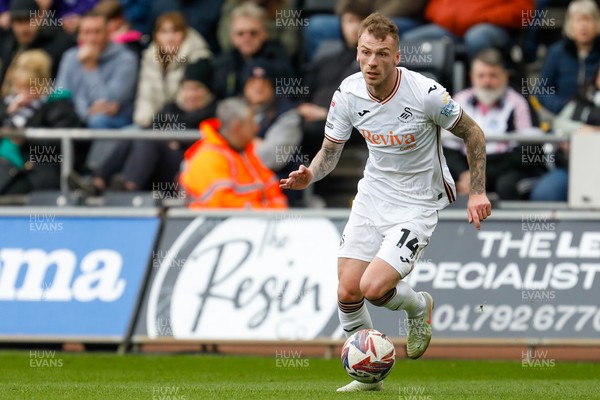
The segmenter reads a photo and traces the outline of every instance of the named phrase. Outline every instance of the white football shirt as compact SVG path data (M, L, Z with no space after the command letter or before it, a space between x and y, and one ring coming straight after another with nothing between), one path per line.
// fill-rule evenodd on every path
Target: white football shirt
M325 131L326 138L337 143L343 143L349 139L354 126L367 141L369 155L362 178L358 186L359 193L363 191L393 204L430 209L442 209L455 200L456 195L454 182L448 169L442 150L440 133L442 128L450 130L459 122L463 110L450 96L444 87L435 81L403 67L398 67L398 77L394 89L386 99L378 100L369 93L361 71L346 78L334 94L328 114Z

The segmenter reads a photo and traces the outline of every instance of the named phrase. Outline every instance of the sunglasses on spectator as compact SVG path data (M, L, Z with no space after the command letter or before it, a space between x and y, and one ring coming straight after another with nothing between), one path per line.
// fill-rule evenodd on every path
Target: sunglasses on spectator
M247 34L251 36L252 37L256 37L260 32L257 30L241 30L235 32L235 35L240 37L243 36Z

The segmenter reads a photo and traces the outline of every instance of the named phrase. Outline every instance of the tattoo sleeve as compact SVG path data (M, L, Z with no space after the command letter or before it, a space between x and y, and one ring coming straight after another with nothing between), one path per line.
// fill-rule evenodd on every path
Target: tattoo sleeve
M485 137L482 130L472 118L463 111L462 115L459 122L451 131L454 135L463 139L467 148L467 158L470 170L471 186L470 192L474 194L480 194L485 193L486 151Z
M327 139L324 139L323 144L321 148L311 163L309 167L313 173L314 177L313 182L321 180L333 170L337 164L344 146L344 144L335 143Z

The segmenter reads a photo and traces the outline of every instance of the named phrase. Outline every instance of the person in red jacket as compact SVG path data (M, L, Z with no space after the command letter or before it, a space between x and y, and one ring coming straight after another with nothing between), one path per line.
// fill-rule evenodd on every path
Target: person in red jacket
M217 119L206 120L199 125L203 138L195 144L185 153L186 165L180 177L180 181L186 192L191 208L287 208L287 201L280 188L276 175L264 165L256 155L252 141L259 129L249 106L243 99L231 98L220 103L217 107Z
M465 41L470 61L481 51L490 47L501 49L507 49L510 44L510 31L526 28L530 28L534 7L534 0L430 0L425 10L425 17L430 23L406 32L401 38L408 41L449 37L456 42Z

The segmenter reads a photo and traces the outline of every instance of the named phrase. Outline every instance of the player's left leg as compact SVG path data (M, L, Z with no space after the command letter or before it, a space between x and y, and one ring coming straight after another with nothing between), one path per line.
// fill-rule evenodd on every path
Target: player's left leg
M407 353L410 358L418 358L424 353L428 346L431 338L431 317L433 306L433 300L427 292L416 292L405 282L400 279L400 274L392 265L377 256L371 263L363 275L361 282L361 287L366 299L376 306L383 307L396 311L401 309L405 310L408 316L408 324Z
M408 316L407 354L411 358L418 358L424 353L428 346L431 338L431 317L433 306L433 299L427 292L416 292L402 279L410 273L424 250L437 223L437 212L433 210L400 210L397 217L400 222L385 229L383 243L377 255L366 270L361 280L361 290L372 304L394 310L405 310Z

